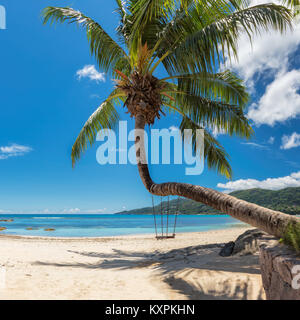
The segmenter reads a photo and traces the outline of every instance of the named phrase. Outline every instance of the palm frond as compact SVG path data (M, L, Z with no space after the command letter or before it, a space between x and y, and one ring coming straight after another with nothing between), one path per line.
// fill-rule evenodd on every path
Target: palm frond
M295 8L300 5L300 1L298 0L282 0L282 4L285 6L292 8Z
M72 148L71 159L74 167L76 161L80 158L82 153L87 149L88 145L92 146L95 141L98 130L113 129L119 120L119 116L115 108L115 105L120 103L121 96L123 95L114 91L109 97L108 99L103 102L89 118L86 122L79 134Z
M151 49L151 45L157 42L158 39L157 34L160 30L159 25L163 25L165 23L160 23L166 21L176 7L178 1L174 0L137 0L135 1L131 1L131 5L128 6L132 15L132 22L130 38L130 55L134 57L137 51L139 46L147 42L148 45Z
M127 13L126 11L126 7L124 1L120 0L115 0L116 3L118 7L117 8L115 11L119 14L121 21L123 21Z
M234 12L204 27L193 33L189 30L184 34L186 28L190 28L185 24L182 26L178 25L177 28L182 28L183 39L176 46L172 53L165 59L164 64L170 74L174 74L174 72L181 73L212 72L219 65L221 61L225 61L226 57L233 58L237 58L237 41L241 32L246 32L251 42L253 35L263 30L269 31L271 29L279 31L283 33L287 28L291 27L292 16L290 10L282 6L271 4L267 4L248 8ZM167 35L171 39L176 39L177 29L172 36L172 27Z
M171 20L161 25L161 30L158 36L164 40L158 53L159 57L167 50L173 50L189 36L195 33L218 20L225 18L237 10L241 10L242 6L240 5L245 1L231 1L221 0L219 1L211 0L205 1L185 1L186 3L178 10L174 14Z
M204 130L204 157L207 163L209 169L215 169L218 173L223 175L227 177L228 179L232 178L232 169L229 162L229 157L224 148L210 133L210 132L202 127L196 123L180 110L171 106L166 105L166 107L176 111L182 116L182 121L180 125L180 129L183 134L184 130L188 129L192 131L191 141L194 151L197 152L197 130L200 129Z
M125 62L127 59L127 66L129 63L129 59L127 55L123 49L109 36L99 24L92 19L86 16L82 13L71 8L67 7L62 8L58 7L48 7L43 10L44 24L48 22L52 24L58 22L62 23L67 22L70 24L75 23L82 27L86 29L87 35L90 45L91 54L94 55L98 63L100 69L106 72L111 72L112 68L121 61Z
M174 80L178 82L177 88L175 87L179 92L184 92L214 100L218 99L223 102L234 105L238 105L241 107L245 107L249 100L249 95L244 85L244 81L235 74L227 69L226 71L219 73L212 74L208 73L194 73L168 77L161 80L161 81ZM173 87L171 90L175 89Z
M172 100L164 95L163 98L163 102L174 107L187 116L199 126L207 128L214 128L230 135L236 135L240 137L249 139L253 134L253 130L248 120L244 115L243 106L235 105L218 100L214 100L185 91L180 91L177 85L175 84L164 82L165 91L169 94Z
M116 31L118 35L121 42L122 43L127 45L130 37L130 32L132 25L131 18L132 18L129 12L125 1L121 0L115 0L117 4L118 8L117 7L116 12L119 14L120 20L118 27L117 26Z
M182 110L195 122L204 127L213 127L220 131L224 131L230 135L236 135L243 137L250 138L253 134L253 130L249 123L248 119L245 116L241 107L212 100L194 95L190 94L184 94L180 92L176 94L176 101L177 105L182 106Z

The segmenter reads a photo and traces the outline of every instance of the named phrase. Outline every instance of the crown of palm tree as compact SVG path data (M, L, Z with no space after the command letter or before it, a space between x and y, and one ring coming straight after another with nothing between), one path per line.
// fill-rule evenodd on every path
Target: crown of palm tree
M282 5L266 4L249 7L249 1L243 0L126 0L115 0L121 24L116 28L119 44L105 32L101 25L82 13L71 8L48 7L43 11L44 23L66 22L75 23L86 29L92 55L96 58L99 68L116 79L116 86L112 92L96 111L88 119L74 144L71 154L73 165L88 145L92 145L99 129L113 129L119 120L116 107L123 105L127 107L129 113L134 117L138 114L144 114L147 124L153 124L161 115L177 113L183 118L179 129L192 129L193 133L192 143L196 150L196 129L205 129L204 139L205 145L204 154L209 168L214 168L220 173L230 178L232 173L227 154L224 149L211 133L212 128L231 135L249 138L253 131L244 113L249 97L242 80L230 70L220 71L220 65L228 59L237 58L237 41L240 34L246 32L251 42L253 35L263 30L277 30L283 33L292 26L293 8L299 4L299 0L290 0L282 1ZM160 80L153 75L159 65L163 66L169 76Z

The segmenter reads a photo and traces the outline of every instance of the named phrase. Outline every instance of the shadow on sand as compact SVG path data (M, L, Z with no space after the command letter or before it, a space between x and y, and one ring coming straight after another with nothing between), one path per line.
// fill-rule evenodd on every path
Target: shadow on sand
M108 269L124 270L138 268L153 268L163 282L169 285L171 289L183 295L188 299L204 300L215 299L248 299L251 282L246 280L249 275L260 275L257 255L250 255L241 257L237 256L224 258L218 255L221 244L211 244L172 250L164 253L148 254L136 251L126 251L114 249L112 253L76 251L68 250L68 252L81 256L101 259L93 263L84 263L80 262L70 263L60 263L36 261L35 265L45 265L65 268ZM231 279L230 275L240 274L244 281ZM263 295L262 290L256 294L257 299L262 299ZM212 283L207 285L208 277ZM217 283L214 284L215 278Z

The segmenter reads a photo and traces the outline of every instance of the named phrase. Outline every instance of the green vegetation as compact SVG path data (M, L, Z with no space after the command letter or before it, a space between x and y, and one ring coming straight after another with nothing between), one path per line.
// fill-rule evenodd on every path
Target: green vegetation
M115 87L103 102L88 119L78 136L73 146L71 155L73 166L87 148L95 142L98 131L102 129L114 129L119 121L118 107L126 107L128 112L135 120L143 118L145 123L150 125L158 121L162 115L169 117L175 114L181 118L180 128L183 133L185 129L192 129L191 144L197 150L196 135L197 129L204 129L204 154L208 167L229 178L233 175L229 158L223 146L213 136L210 129L216 129L229 135L250 138L254 132L244 113L250 98L243 80L229 70L220 70L220 64L226 60L237 59L238 38L241 34L247 33L250 42L254 35L263 30L269 31L274 30L283 34L292 27L293 9L300 0L281 0L284 6L271 3L256 5L250 8L248 1L224 0L213 1L167 0L131 0L127 1L115 0L116 10L119 20L114 38L107 33L102 25L79 11L68 7L48 7L43 10L44 24L68 23L77 25L85 30L91 54L96 59L99 69L115 79ZM158 66L164 70L167 77L158 79L157 70Z
M232 192L231 195L243 200L254 203L267 208L293 215L300 215L300 188L287 188L277 191L258 189L252 189ZM210 207L192 200L180 199L179 204L179 210L181 214L222 214L221 212ZM145 207L147 208L133 209L135 210L121 212L121 214L152 214L153 212L152 207ZM176 210L177 200L170 200L170 213L174 213ZM162 202L163 211L167 211L167 201ZM155 212L160 212L160 202L155 208Z
M223 66L225 59L229 62L237 58L238 38L246 33L251 43L254 35L263 31L277 31L284 35L286 30L293 28L293 21L296 16L295 10L299 4L299 0L283 0L278 2L284 5L266 4L259 4L249 8L250 2L243 0L214 0L198 1L184 0L180 1L170 0L116 0L117 13L119 18L115 36L111 37L100 24L82 13L69 7L48 7L43 11L44 23L65 23L77 25L85 30L91 53L96 60L100 71L115 79L115 87L102 103L88 119L79 134L72 148L71 158L74 166L84 151L96 141L97 132L102 129L115 129L120 119L118 109L123 106L135 121L136 143L144 141L144 126L154 124L163 116L170 117L176 115L176 121L181 120L180 130L191 129L190 143L197 153L200 146L197 142L197 129L204 129L204 156L207 168L212 169L228 178L232 178L232 170L226 150L215 138L212 133L214 129L230 136L249 138L253 135L253 130L245 114L250 98L243 80L231 71ZM136 155L140 178L148 191L158 196L177 195L197 200L201 199L212 207L220 209L238 218L277 236L281 234L285 216L278 215L270 227L268 218L269 210L253 210L253 206L246 202L239 206L237 200L213 190L175 182L157 184L152 180L144 157L146 153L142 142ZM190 201L181 203L181 213L215 213L216 211ZM152 208L148 208L131 213L150 213ZM165 77L160 79L157 70L161 70ZM275 205L291 206L289 201ZM174 201L171 210L176 206ZM280 208L285 211L286 207Z
M280 240L280 242L287 245L292 247L299 255L300 251L300 223L296 224L294 223L290 223L287 228L283 236Z

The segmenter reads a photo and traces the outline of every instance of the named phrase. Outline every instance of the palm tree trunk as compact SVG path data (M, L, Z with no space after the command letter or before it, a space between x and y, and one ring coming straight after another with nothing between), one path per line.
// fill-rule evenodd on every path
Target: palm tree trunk
M300 222L299 218L276 211L272 210L241 200L229 195L207 188L190 184L170 182L159 184L154 183L150 175L147 162L146 161L144 143L144 136L145 120L143 115L140 114L135 117L135 132L136 154L139 173L143 183L149 192L154 195L161 196L175 195L180 196L197 201L221 211L232 216L233 217L277 237L281 237L286 227L289 222L298 223Z

